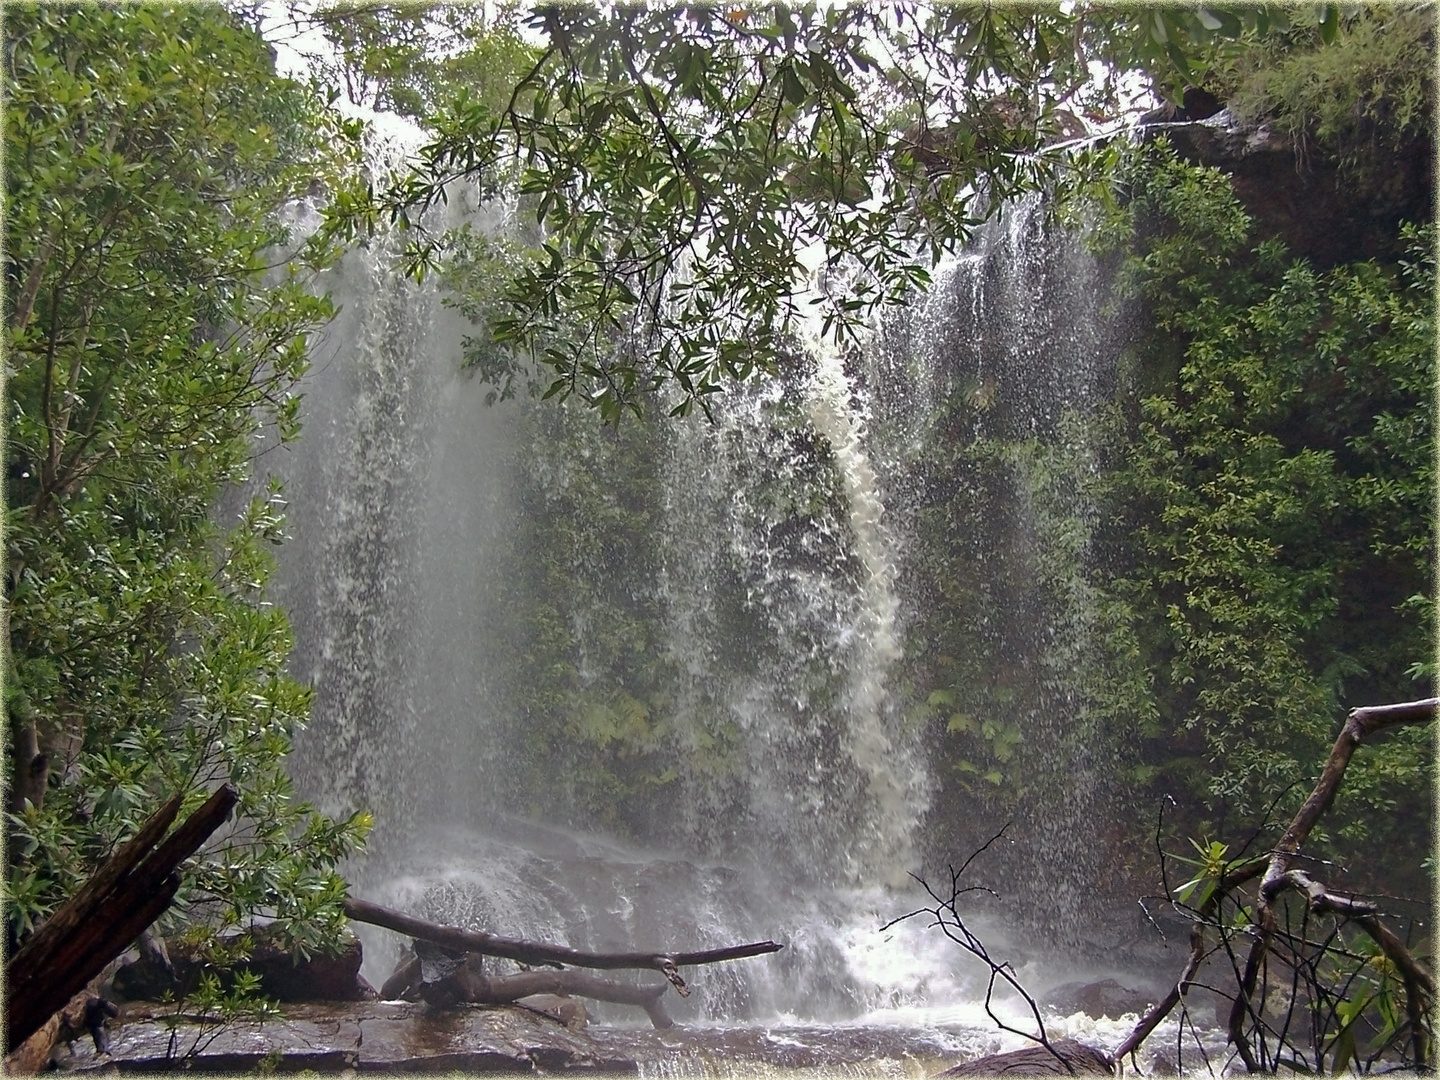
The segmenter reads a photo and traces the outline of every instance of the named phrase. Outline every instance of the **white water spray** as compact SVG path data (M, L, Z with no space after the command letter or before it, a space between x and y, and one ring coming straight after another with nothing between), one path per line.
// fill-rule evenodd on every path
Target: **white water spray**
M855 549L864 570L856 620L842 631L841 647L851 654L848 740L850 753L864 775L873 809L856 859L869 879L899 887L917 867L913 832L926 807L925 792L916 780L925 773L913 752L891 736L888 726L886 681L890 668L902 653L897 624L899 604L895 589L896 565L883 520L885 510L879 483L864 446L864 423L852 403L852 390L840 353L820 334L811 334L807 346L818 365L810 386L809 413L817 431L828 440L843 479Z
M563 817L559 787L528 784L507 740L529 720L507 696L516 650L505 642L529 615L526 599L498 587L514 569L506 550L536 492L561 488L605 459L584 452L616 439L612 431L575 436L569 456L548 443L527 409L552 410L555 403L507 405L508 412L482 406L483 389L457 372L461 338L470 329L424 289L393 276L381 249L352 253L332 282L346 310L318 348L304 438L291 471L292 523L299 542L285 552L286 597L296 619L298 675L314 681L319 699L312 728L300 740L297 779L306 795L344 813L359 804L376 809L380 832L367 865L355 869L356 891L436 919L595 949L679 943L698 948L771 935L789 941L778 960L707 974L704 999L690 1004L703 1018L723 1023L784 1014L829 1021L938 1007L965 1010L978 1000L942 944L883 938L873 929L906 907L906 871L920 870L918 830L938 786L894 689L907 617L900 562L921 502L901 479L911 454L929 436L925 420L952 387L953 334L968 348L989 336L1006 340L1015 321L985 318L993 291L1036 308L1029 273L964 256L931 320L962 328L932 337L904 362L912 369L895 378L874 377L877 347L862 358L872 372L856 387L839 352L816 335L807 343L814 371L725 394L717 421L670 425L652 443L659 503L648 505L654 536L629 540L646 573L633 577L663 629L668 682L650 699L669 775L650 821L624 823L643 841L621 851L607 841L555 828L583 851L565 857L543 854L544 843L498 839L492 791L508 784L500 810L598 833L610 823ZM975 358L975 393L1003 397L1005 378L1049 370L1038 359L997 350ZM655 494L606 473L617 518L629 513L623 497ZM581 647L575 677L603 688L612 676ZM1037 375L1021 389L1038 397L1057 379ZM596 623L605 611L575 608L573 626ZM1059 829L1052 849L1082 868Z

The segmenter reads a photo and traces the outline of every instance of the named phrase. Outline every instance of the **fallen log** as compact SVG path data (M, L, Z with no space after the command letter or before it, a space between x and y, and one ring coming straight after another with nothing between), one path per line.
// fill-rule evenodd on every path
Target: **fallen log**
M670 1028L674 1023L663 1008L662 998L669 985L664 982L635 986L604 980L580 971L563 970L559 971L535 971L487 978L485 995L476 999L481 1004L505 1004L538 994L586 997L597 1000L640 1007L645 1010L655 1028Z
M485 976L473 954L466 953L472 959L439 983L424 984L421 958L415 954L402 961L383 985L381 996L388 1000L425 998L453 1003L461 1001L483 1004L509 1004L534 995L545 994L582 997L643 1008L656 1029L674 1026L660 1001L669 985L664 982L638 986L604 980L576 970L542 970L499 976Z
M25 1040L11 1048L3 1060L3 1073L7 1076L32 1076L40 1074L48 1066L57 1037L61 1018L58 1011Z
M180 810L181 796L173 797L67 901L50 916L6 963L6 1046L16 1047L24 1042L168 908L180 884L177 868L229 817L238 796L234 788L225 784L165 839L166 832Z
M690 991L677 972L678 967L701 965L763 955L781 950L782 944L766 941L710 950L683 952L591 953L566 947L499 937L491 934L431 923L358 898L347 898L342 909L350 919L386 928L451 949L510 959L525 964L558 967L564 965L597 969L644 969L661 971L683 997Z

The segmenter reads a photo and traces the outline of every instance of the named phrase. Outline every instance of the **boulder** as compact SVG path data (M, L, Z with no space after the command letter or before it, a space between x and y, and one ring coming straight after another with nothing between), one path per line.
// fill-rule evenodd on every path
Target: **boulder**
M1434 194L1434 161L1431 141L1420 140L1384 157L1384 166L1371 169L1363 182L1264 123L1241 124L1224 108L1201 118L1182 110L1165 119L1160 112L1142 119L1142 136L1165 136L1184 159L1230 173L1237 197L1256 221L1257 238L1280 237L1293 254L1307 257L1321 269L1345 262L1392 255L1399 221L1428 221Z
M316 1001L356 1001L377 999L378 994L359 973L363 957L361 942L353 938L341 952L331 957L320 953L299 961L272 938L262 933L255 935L249 958L233 966L234 972L250 971L259 976L262 994L283 1002ZM201 975L211 967L193 948L172 944L169 949L170 971L153 953L119 966L113 978L114 991L127 1000L156 1000L168 992L179 996L191 992L199 983Z
M572 1031L584 1031L588 1024L588 1014L584 1005L579 999L552 994L536 994L519 1000L517 1004L543 1013L559 1021Z
M1041 1004L1053 1009L1063 1016L1081 1012L1093 1018L1117 1019L1126 1014L1140 1014L1158 999L1149 991L1129 989L1111 977L1093 982L1071 982L1057 986L1041 997Z
M1052 1050L1039 1045L1005 1053L988 1055L955 1066L935 1075L942 1077L975 1076L980 1077L1003 1076L1113 1076L1113 1069L1104 1052L1074 1040L1065 1039L1051 1042Z

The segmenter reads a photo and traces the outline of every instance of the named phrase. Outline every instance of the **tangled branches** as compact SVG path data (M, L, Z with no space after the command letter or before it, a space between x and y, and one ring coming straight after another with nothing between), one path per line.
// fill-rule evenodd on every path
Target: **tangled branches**
M1334 801L1351 756L1364 739L1386 728L1433 721L1437 700L1353 709L1339 735L1314 789L1273 849L1262 856L1229 860L1224 844L1195 845L1200 858L1182 860L1199 868L1194 879L1172 889L1161 853L1167 900L1191 922L1190 954L1185 969L1166 997L1150 1009L1111 1057L1113 1062L1133 1053L1178 1004L1182 1010L1182 1025L1194 1030L1186 999L1202 966L1215 959L1228 973L1224 987L1205 986L1231 1001L1225 1023L1228 1041L1248 1071L1340 1072L1352 1065L1367 1072L1382 1060L1425 1071L1435 1069L1432 1011L1436 995L1433 975L1382 920L1391 916L1369 901L1335 892L1294 864L1307 858L1302 849L1319 819Z
M948 891L916 878L933 903L888 922L883 928L926 914L946 937L989 968L985 1010L999 1029L1026 1037L1039 1046L1021 1053L1031 1074L1111 1071L1139 1048L1179 1006L1178 1058L1187 1030L1208 1072L1226 1072L1233 1062L1211 1062L1191 1010L1190 991L1206 989L1228 1003L1222 1026L1235 1055L1249 1072L1335 1073L1397 1067L1431 1073L1437 1066L1432 1016L1436 994L1434 975L1388 924L1397 918L1370 900L1333 891L1296 862L1326 865L1303 850L1317 822L1335 799L1352 754L1365 738L1392 727L1433 722L1439 700L1428 700L1356 709L1348 715L1315 787L1273 848L1257 856L1246 856L1258 833L1232 858L1226 843L1192 843L1199 858L1160 854L1166 904L1190 922L1190 950L1185 967L1164 998L1149 1009L1115 1051L1077 1058L1077 1044L1048 1038L1038 1004L1018 980L1011 963L997 961L961 916L960 903L968 894L993 890L961 882L970 865L1005 834L1008 824L970 856L958 870L951 866ZM1009 1025L993 1009L994 990L1003 982L1029 1005L1036 1033ZM1168 869L1176 860L1195 868L1192 879L1172 888ZM1053 1061L1042 1064L1034 1058L1043 1047ZM1219 977L1201 982L1202 969Z

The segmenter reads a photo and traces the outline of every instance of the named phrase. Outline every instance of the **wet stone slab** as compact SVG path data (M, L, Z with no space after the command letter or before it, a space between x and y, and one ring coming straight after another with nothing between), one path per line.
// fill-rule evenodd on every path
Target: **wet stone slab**
M463 1006L437 1013L420 1004L373 1002L296 1004L284 1007L284 1017L264 1023L238 1022L217 1026L183 1022L171 1028L159 1007L133 1004L124 1007L107 1056L96 1055L88 1040L76 1040L72 1054L61 1061L62 1069L84 1072L154 1073L180 1070L235 1074L261 1068L283 1073L310 1069L332 1075L353 1072L403 1073L542 1074L573 1072L636 1074L637 1064L538 1012L516 1007Z
M422 1017L418 1024L415 1017L373 1017L361 1021L360 1069L397 1072L448 1071L503 1073L598 1071L609 1073L636 1073L636 1062L617 1058L584 1036L572 1032L548 1016L521 1009L469 1007Z

